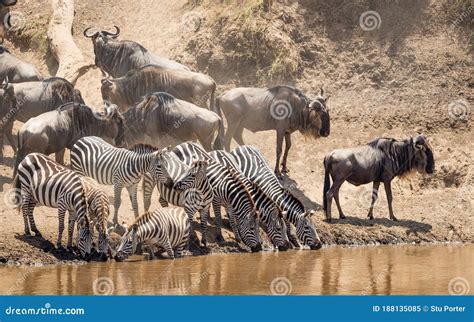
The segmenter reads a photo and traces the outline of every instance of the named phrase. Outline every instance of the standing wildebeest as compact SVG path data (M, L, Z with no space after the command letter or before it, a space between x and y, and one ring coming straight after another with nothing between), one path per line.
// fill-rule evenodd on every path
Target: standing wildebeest
M424 136L421 135L401 141L390 138L377 138L366 145L354 148L334 150L327 155L324 160L325 173L323 198L327 221L331 221L331 203L334 196L341 220L345 218L339 202L339 189L346 180L356 186L373 182L373 189L371 203L368 214L369 219L373 219L373 207L378 195L378 190L380 183L384 183L389 209L390 219L397 220L393 213L392 202L391 182L395 177L404 175L412 171L433 174L435 165L432 150ZM334 183L330 188L330 175Z
M257 88L236 88L227 92L216 99L216 109L219 116L221 108L226 117L228 125L224 140L224 148L229 151L232 138L234 138L240 146L245 144L242 137L244 127L253 132L272 130L277 130L277 140L275 174L281 178L281 173L279 168L283 142L284 138L286 145L281 166L283 172L287 172L287 160L288 152L291 146L291 133L297 130L306 136L317 138L321 136L326 137L330 134L330 122L329 113L326 105L328 97L325 97L322 88L319 96L315 100L311 101L298 89L288 86L278 86L267 89ZM224 135L221 131L220 136Z
M216 84L212 78L203 74L190 71L164 68L156 65L146 65L136 70L132 70L123 77L112 79L103 78L101 90L103 99L108 100L119 106L120 111L124 111L138 102L144 95L155 92L166 92L178 98L192 103L203 108L207 108L207 101L210 100L210 109L214 111L214 101Z
M11 54L7 48L0 44L0 79L5 79L7 76L11 82L16 83L31 81L38 81L42 79L42 77L36 68L32 65L28 63L23 61Z
M114 26L117 32L113 33L106 31L97 31L92 34L87 33L92 27L85 29L83 33L84 36L92 39L95 56L95 63L101 70L105 76L104 72L114 77L120 77L125 75L131 70L137 69L145 65L152 64L173 69L190 70L188 67L176 62L149 52L148 50L138 43L133 41L123 40L119 41L115 39L120 35L120 27Z
M221 146L220 138L215 134L223 125L222 119L214 112L200 108L188 102L176 98L167 93L160 92L150 94L144 97L140 103L123 114L125 127L127 130L125 134L125 141L128 147L138 143L147 143L155 146L162 147L169 145L175 145L180 143L197 139L208 152L213 148L212 141L216 135L214 143L214 149L219 149ZM152 142L147 142L146 137L151 138Z
M18 132L18 151L15 166L15 173L19 163L22 161L25 156L32 152L38 152L48 155L52 153L56 153L56 161L62 164L64 163L64 150L67 146L70 150L76 141L85 136L97 136L114 143L118 146L122 144L124 132L123 119L115 107L109 107L106 114L94 112L90 107L78 103L72 102L63 105L56 110L44 113L27 121Z
M0 107L0 149L3 149L3 135L5 135L16 153L16 145L12 135L12 130L14 121L26 122L31 118L46 112L54 110L64 104L71 102L84 103L80 91L74 88L72 84L65 79L57 77L53 77L40 81L34 81L15 84L6 84L3 89L0 89L0 101L4 103Z

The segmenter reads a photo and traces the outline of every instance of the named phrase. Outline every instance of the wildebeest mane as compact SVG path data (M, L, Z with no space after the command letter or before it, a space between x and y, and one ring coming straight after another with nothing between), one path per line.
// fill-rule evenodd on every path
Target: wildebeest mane
M413 139L412 138L399 141L393 138L377 138L368 143L369 146L380 151L383 155L381 167L382 166L386 169L392 169L393 175L400 176L409 172L415 168L414 157ZM393 167L387 167L390 163Z

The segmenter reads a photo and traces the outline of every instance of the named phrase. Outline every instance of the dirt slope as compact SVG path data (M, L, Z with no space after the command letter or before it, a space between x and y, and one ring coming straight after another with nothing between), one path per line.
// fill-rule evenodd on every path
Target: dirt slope
M330 94L331 136L325 139L307 140L295 133L289 159L290 174L285 182L306 206L318 210L314 220L322 239L328 244L356 244L418 242L473 242L473 192L471 108L474 100L472 70L472 10L460 2L455 6L449 1L297 1L276 2L270 12L264 12L256 1L245 1L241 4L205 1L200 5L193 5L185 1L157 1L147 0L132 4L125 1L87 1L77 2L74 36L79 46L92 60L93 55L91 41L82 37L82 30L91 25L107 28L117 25L122 29L122 39L133 39L153 51L177 60L197 70L210 74L219 84L219 93L235 86L265 86L280 83L293 84L303 89L311 98L323 85ZM365 219L371 193L370 186L355 187L346 183L341 190L342 206L348 218L329 224L324 221L321 209L323 176L322 161L325 154L336 148L363 144L378 136L404 138L422 132L428 137L434 149L437 171L433 176L416 175L393 181L394 207L399 222L389 221L386 199L382 188L374 211L375 221ZM24 262L55 262L66 258L31 238L23 238L23 219L12 211L4 197L10 188L12 151L7 145L4 162L0 166L1 197L0 202L0 260ZM19 56L34 63L45 74L54 73L55 64L48 56L44 38L49 10L44 1L22 1L16 9L29 17L24 28L11 36L7 44ZM88 105L100 105L100 72L93 70L79 80L77 86L82 92ZM259 147L273 166L276 138L273 132L256 133L244 132L245 143ZM38 225L48 240L55 240L57 226L56 211L42 207L34 212ZM368 10L376 10L381 18L378 29L364 31L359 23L360 14ZM128 222L133 216L125 190L122 196L121 218ZM239 250L233 244L223 251ZM159 206L156 197L152 205ZM112 197L112 188L106 188Z

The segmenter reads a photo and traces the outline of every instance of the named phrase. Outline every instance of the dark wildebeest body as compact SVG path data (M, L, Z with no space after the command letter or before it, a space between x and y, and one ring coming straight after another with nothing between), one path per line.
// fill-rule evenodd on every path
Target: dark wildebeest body
M148 65L140 68L141 69L131 71L123 77L112 79L103 79L101 89L103 99L118 105L122 112L134 105L145 95L156 92L166 92L179 99L187 101L203 108L207 108L207 101L210 100L211 110L214 110L214 98L216 87L214 80L206 75L189 71L164 68L156 65Z
M392 202L391 182L395 177L404 175L412 171L430 174L434 172L434 160L431 147L423 136L419 136L401 141L389 138L382 138L376 139L364 146L354 148L334 150L325 157L324 162L325 173L323 198L327 221L331 221L331 203L334 196L341 220L345 218L339 202L339 189L345 180L356 186L373 182L373 188L370 208L368 214L369 219L373 219L373 207L378 195L378 190L380 183L384 183L389 209L390 219L397 220L393 213ZM330 188L330 175L334 183Z
M67 103L55 110L44 113L27 121L18 132L18 142L19 148L15 164L15 173L18 165L26 155L32 152L38 152L47 155L52 153L56 153L56 161L63 164L64 150L66 147L70 149L76 141L85 136L97 136L102 138L117 145L122 144L124 132L123 118L118 112L116 108L107 108L107 114L100 114L94 111L89 107L85 105L77 103Z
M254 132L276 130L277 134L277 141L275 173L281 178L281 174L279 166L284 138L286 145L281 165L283 173L287 171L287 158L291 143L291 133L298 130L304 135L316 138L322 136L327 137L330 132L330 120L325 98L322 88L320 94L314 101L310 101L302 92L295 88L288 86L277 86L272 88L237 88L229 91L217 98L216 103L216 109L219 115L221 108L226 117L228 126L224 139L224 148L229 151L232 138L236 140L239 145L244 145L242 134L244 128Z
M26 62L25 62L11 54L3 45L0 45L0 81L8 77L9 81L15 83L25 82L30 81L38 81L42 79L42 77L37 69L32 65Z
M188 67L176 62L152 53L138 43L133 41L123 40L119 41L115 39L119 36L120 32L119 28L115 26L117 32L113 33L106 31L98 31L93 34L87 33L92 27L87 28L83 33L86 38L91 38L93 43L95 56L95 64L104 72L115 78L125 76L129 71L137 69L145 65L152 64L167 68L173 69L190 70Z
M75 89L73 85L65 79L57 77L53 77L42 81L25 82L16 84L9 84L8 89L0 89L0 95L4 103L11 99L14 104L4 104L0 106L0 149L3 149L3 135L5 134L15 152L16 152L16 145L12 136L12 130L14 121L26 122L31 118L50 111L54 110L64 104L71 102L84 103L82 99L80 91Z
M158 147L164 147L168 145L176 145L180 143L197 139L208 152L213 148L212 142L215 136L214 148L219 149L222 144L217 136L218 129L224 126L222 120L216 113L211 111L197 107L191 103L178 99L166 93L159 92L150 94L144 97L140 103L123 114L126 130L125 137L125 141L128 147L139 143L146 143Z

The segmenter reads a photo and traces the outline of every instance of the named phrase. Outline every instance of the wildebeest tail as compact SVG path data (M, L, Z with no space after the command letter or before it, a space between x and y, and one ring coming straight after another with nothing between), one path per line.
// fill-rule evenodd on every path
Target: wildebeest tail
M327 197L326 195L330 188L330 176L329 161L327 157L325 157L323 162L325 174L324 178L323 197L323 209L326 210L327 208Z
M213 144L213 149L216 150L222 150L223 148L223 141L224 127L222 117L220 117L219 120L219 126L218 133Z
M16 178L17 176L17 172L19 165L24 158L25 156L25 152L24 154L23 148L21 144L21 136L20 131L18 131L17 138L17 146L18 148L15 160L13 172L13 178Z

